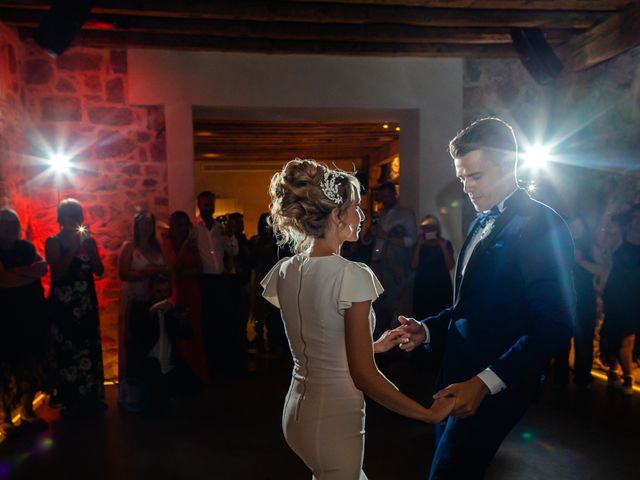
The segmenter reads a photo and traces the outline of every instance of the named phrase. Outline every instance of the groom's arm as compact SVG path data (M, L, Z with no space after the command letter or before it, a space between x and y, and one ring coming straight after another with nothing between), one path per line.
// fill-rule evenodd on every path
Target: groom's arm
M552 212L544 212L541 219L529 228L522 237L521 249L517 259L524 283L528 328L527 333L521 337L489 367L507 386L516 384L538 373L549 359L557 353L571 336L576 303L572 272L573 260L573 244L567 225Z
M444 350L444 347L448 328L453 312L453 307L450 307L443 310L437 315L428 317L420 321L425 331L424 347L428 350L440 352Z

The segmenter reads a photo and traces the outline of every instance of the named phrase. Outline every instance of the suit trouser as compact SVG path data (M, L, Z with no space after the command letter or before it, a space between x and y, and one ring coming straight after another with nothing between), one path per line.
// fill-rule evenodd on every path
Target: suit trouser
M485 397L475 415L464 419L456 419L451 417L436 425L436 448L431 467L430 480L458 479L465 480L482 479L491 461L504 439L524 414L531 400L532 395L521 392L511 392L507 389L499 394Z

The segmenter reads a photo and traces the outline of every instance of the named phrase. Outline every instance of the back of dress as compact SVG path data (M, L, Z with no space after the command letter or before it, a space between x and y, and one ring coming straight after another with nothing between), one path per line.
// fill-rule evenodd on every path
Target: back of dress
M355 387L350 374L346 355L344 313L355 302L374 301L382 291L381 285L366 265L348 261L337 255L314 257L298 255L278 262L260 284L264 287L263 297L281 309L287 335L294 359L293 377L285 402L282 419L285 438L290 446L314 473L314 478L367 478L361 470L364 448L365 404L363 394ZM374 317L372 308L368 317L373 331Z
M324 383L333 379L346 381L350 380L344 337L344 309L351 307L351 302L371 300L381 293L382 288L366 265L349 261L337 255L318 257L309 257L302 254L290 258L281 260L264 280L265 298L281 308L282 316L294 359L294 374L298 379L319 383ZM371 312L370 319L373 328L374 318Z

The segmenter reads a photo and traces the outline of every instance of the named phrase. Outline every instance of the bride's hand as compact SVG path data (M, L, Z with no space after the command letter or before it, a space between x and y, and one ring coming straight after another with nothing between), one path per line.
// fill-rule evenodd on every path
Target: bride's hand
M434 401L434 402L429 410L430 414L427 420L426 419L427 423L438 423L442 421L448 417L451 413L455 407L456 397L452 396L448 396L446 397L442 397Z
M388 330L383 333L378 340L374 342L374 353L382 353L387 351L396 346L409 341L410 336L407 332L402 329L398 328L393 330Z

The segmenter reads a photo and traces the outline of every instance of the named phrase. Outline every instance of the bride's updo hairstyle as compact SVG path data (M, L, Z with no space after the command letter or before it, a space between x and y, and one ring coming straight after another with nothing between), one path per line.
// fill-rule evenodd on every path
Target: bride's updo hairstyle
M342 216L353 202L357 200L356 195L360 188L360 183L354 175L340 170L331 169L311 159L302 159L296 158L285 165L282 170L272 177L269 191L271 198L269 221L278 240L279 245L292 244L298 253L308 248L311 239L323 237L327 220L332 210L339 207L339 215Z

